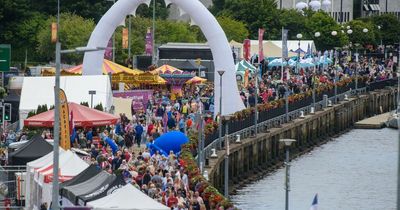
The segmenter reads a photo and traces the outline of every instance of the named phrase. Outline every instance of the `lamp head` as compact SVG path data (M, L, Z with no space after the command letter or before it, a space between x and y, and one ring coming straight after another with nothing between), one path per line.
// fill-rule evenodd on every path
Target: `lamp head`
M350 29L348 29L347 32L347 34L352 34L354 32Z
M291 146L292 143L297 141L294 139L280 139L279 141L284 143L286 147L287 146Z
M367 33L369 30L366 28L364 28L363 31L365 33Z
M299 33L299 34L296 35L297 39L302 39L303 35Z
M337 35L337 31L332 31L331 34L332 36L336 36Z
M319 32L315 32L314 36L316 37L320 37L321 35L321 33Z
M220 76L221 76L226 72L223 70L219 70L217 71Z

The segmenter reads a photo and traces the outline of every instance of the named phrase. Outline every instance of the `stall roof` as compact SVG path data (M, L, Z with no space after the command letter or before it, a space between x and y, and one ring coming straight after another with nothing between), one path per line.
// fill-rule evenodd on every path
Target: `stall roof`
M60 194L63 195L64 195L64 188L62 187L65 187L79 184L80 183L84 182L92 178L102 171L101 170L101 169L94 165L90 165L90 166L76 176L72 179L65 182L60 185Z
M64 197L71 201L72 203L77 204L78 200L78 196L86 195L87 194L95 191L95 190L105 186L106 185L108 185L113 182L116 177L104 171L102 171L95 176L81 183L74 185L63 187L64 191L63 192L63 197Z
M123 178L122 175L118 176L113 175L111 176L115 177L112 183L108 183L92 192L88 193L84 195L78 196L78 204L81 205L86 205L86 203L91 201L96 200L111 194L112 193L116 190L126 185L126 183Z
M132 185L128 184L123 187L117 190L113 193L107 196L97 200L88 203L88 206L93 207L93 210L169 210L170 208L159 203L143 193Z
M52 151L53 147L39 135L35 136L19 149L9 154L10 158L9 158L12 165L25 165L29 162L37 159L46 155Z

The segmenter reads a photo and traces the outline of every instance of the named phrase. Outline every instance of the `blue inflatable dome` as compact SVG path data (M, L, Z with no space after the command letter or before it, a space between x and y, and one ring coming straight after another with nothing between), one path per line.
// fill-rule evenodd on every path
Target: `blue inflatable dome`
M150 142L147 146L150 150L151 154L153 154L157 151L158 151L163 155L168 156L169 152L172 150L175 154L179 154L181 150L181 145L187 143L189 140L185 134L181 132L177 131L172 131L167 133L166 133L161 136L154 141L152 145Z

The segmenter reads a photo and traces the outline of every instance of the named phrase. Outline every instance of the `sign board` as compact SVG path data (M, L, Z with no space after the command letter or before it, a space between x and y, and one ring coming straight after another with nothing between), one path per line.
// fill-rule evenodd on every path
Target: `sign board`
M10 69L11 51L11 45L7 44L0 44L0 72L8 72Z
M113 92L113 96L115 97L122 98L127 98L132 99L132 107L130 107L134 110L144 110L147 106L148 102L153 99L153 90L129 90L131 91L117 92L118 91Z

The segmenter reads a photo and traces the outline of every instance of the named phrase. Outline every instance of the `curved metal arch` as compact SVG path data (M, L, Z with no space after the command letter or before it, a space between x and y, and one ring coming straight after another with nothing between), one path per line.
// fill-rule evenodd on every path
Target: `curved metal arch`
M230 46L225 34L221 27L215 18L201 2L197 0L166 0L166 4L173 3L177 5L182 10L189 14L191 18L200 28L207 39L213 55L215 69L214 76L214 93L215 115L219 110L220 83L219 81L220 77L216 70L225 70L223 77L222 91L223 96L222 105L222 115L226 115L244 109L243 103L240 97L236 82L235 69L234 63ZM108 41L117 27L123 20L125 16L136 10L139 4L148 2L148 0L118 0L100 20L92 34L87 47L106 47ZM84 57L83 68L83 74L88 75L96 75L101 74L101 67L104 56L104 51L86 52Z

